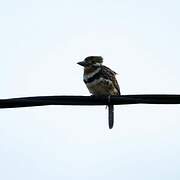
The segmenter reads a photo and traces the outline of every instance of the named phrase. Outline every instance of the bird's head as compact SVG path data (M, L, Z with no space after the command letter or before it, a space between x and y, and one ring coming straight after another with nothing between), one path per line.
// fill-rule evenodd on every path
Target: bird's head
M78 64L84 67L84 68L99 67L101 66L103 62L103 58L100 56L89 56L85 58L84 61L81 61L76 64Z

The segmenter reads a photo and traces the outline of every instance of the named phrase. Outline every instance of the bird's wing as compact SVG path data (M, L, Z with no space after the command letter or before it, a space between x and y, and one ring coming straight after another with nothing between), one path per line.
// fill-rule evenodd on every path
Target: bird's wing
M101 72L102 70L102 74L104 78L112 81L120 96L120 88L115 76L117 73L112 70L109 68L103 65L102 64Z

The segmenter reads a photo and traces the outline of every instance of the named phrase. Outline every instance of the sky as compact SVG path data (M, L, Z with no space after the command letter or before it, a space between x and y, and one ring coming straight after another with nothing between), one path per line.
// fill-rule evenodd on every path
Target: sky
M1 84L0 95L1 99L7 98L46 95L90 95L82 80L83 68L75 64L90 55L98 55L103 56L105 65L111 68L118 73L117 77L122 94L179 94L180 90L179 72L180 62L180 14L179 10L180 4L179 0L153 0L149 1L139 0L95 0L88 1L78 0L31 0L27 1L19 0L0 1L0 50L0 80ZM179 105L137 105L123 105L115 106L115 124L112 130L108 129L106 106L51 106L10 109L0 109L0 179L7 180L40 180L57 180L61 179L66 180L78 179L97 180L102 179L145 180L175 180L180 179L179 165L180 161L180 114Z

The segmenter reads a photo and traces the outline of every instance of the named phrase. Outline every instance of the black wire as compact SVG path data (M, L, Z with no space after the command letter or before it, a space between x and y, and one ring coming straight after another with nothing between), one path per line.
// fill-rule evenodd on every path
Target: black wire
M27 107L37 106L54 105L107 105L109 104L109 100L108 96L37 96L35 97L25 97L6 99L0 99L0 108L8 108ZM110 104L117 105L138 104L180 104L180 95L160 94L141 94L137 95L131 95L111 96L110 99Z

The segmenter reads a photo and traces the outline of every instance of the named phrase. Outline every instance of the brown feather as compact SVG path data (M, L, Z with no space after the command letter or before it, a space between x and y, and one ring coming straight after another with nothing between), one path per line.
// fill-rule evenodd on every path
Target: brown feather
M102 66L101 70L102 72L102 77L108 80L111 80L112 81L114 86L118 92L117 96L118 95L120 95L120 88L115 76L117 73L112 70L109 68L103 65Z

